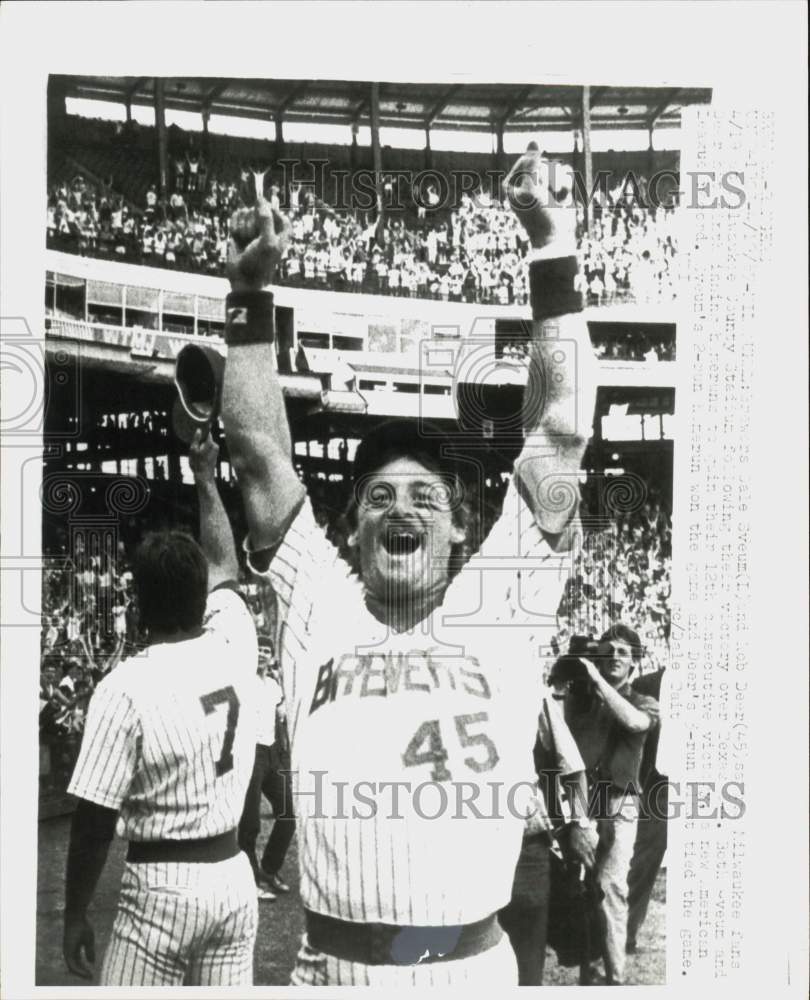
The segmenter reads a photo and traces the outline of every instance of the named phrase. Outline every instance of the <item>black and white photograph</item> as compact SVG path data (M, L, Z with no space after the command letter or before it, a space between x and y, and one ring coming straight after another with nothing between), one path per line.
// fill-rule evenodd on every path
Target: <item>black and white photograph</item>
M3 383L39 378L38 406L3 418L3 462L15 457L20 546L3 524L4 637L26 632L38 659L30 664L32 837L30 996L74 986L100 996L117 987L397 987L646 986L729 985L752 948L740 883L758 842L747 824L758 805L755 665L751 661L751 380L765 330L753 304L771 259L768 169L776 126L765 111L726 121L727 95L712 72L632 76L617 47L615 72L596 71L584 58L563 76L524 65L517 82L502 58L456 71L432 61L412 76L347 58L339 72L261 60L125 57L119 76L56 59L39 80L43 172L30 187L39 312L25 316L4 290ZM499 24L497 4L441 4L441 17L464 16ZM512 18L543 25L543 4L504 5ZM384 4L335 4L347 16L383 11ZM166 4L188 23L205 5ZM233 5L239 31L259 5ZM722 327L721 305L736 298L740 313ZM574 18L612 5L568 4ZM718 245L739 265L712 266ZM397 47L393 17L383 47Z

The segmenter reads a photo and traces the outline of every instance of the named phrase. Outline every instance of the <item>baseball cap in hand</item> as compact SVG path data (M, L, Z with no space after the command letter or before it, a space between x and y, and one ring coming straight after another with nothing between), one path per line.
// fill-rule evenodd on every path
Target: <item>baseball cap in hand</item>
M176 360L175 381L181 405L190 419L200 424L209 422L217 416L220 404L225 360L223 351L208 345L186 344L179 353Z

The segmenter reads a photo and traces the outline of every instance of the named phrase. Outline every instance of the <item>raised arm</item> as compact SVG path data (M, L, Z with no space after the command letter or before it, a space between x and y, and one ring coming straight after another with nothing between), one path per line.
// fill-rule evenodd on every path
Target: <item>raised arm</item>
M219 449L210 436L202 439L202 431L198 429L190 447L189 460L197 489L200 520L200 542L208 564L208 586L209 592L224 581L237 581L239 570L232 530L216 482L215 471Z
M508 201L530 239L529 271L533 319L529 377L524 397L525 444L515 468L521 490L540 528L559 550L567 547L567 530L576 512L578 499L578 474L592 426L597 378L596 362L582 311L581 294L574 289L577 267L575 232L576 226L572 179L566 167L544 161L533 143L516 164L505 181Z
M585 666L589 677L597 693L622 728L633 733L645 732L656 723L658 716L658 706L656 700L650 697L643 697L643 708L636 707L607 681L596 666L591 660L582 658L582 662Z
M231 221L227 271L233 289L227 299L225 337L228 348L223 387L222 414L230 458L241 489L248 526L251 550L273 548L281 539L304 496L304 489L293 467L291 438L274 356L273 294L268 289L289 236L290 224L261 197L254 208L236 211Z

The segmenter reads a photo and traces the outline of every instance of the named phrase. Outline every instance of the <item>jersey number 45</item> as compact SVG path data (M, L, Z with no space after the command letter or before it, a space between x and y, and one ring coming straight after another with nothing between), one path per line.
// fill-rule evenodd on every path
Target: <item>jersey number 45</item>
M428 720L419 727L402 756L403 766L410 767L429 763L433 765L431 772L431 781L452 781L452 776L446 764L449 754L443 742L439 720ZM495 744L485 732L474 733L469 730L471 726L488 721L488 715L485 711L473 714L455 716L454 721L457 736L462 748L480 747L483 753L478 756L467 756L463 762L476 773L491 771L500 760Z

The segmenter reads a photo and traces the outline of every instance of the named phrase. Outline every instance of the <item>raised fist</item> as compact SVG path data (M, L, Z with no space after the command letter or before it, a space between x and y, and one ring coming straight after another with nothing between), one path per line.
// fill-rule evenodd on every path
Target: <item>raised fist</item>
M559 250L560 255L574 253L576 249L576 212L573 191L573 176L570 168L565 164L545 159L532 141L504 180L504 192L512 209L526 231L533 246L539 248L552 245Z
M272 283L276 269L289 239L291 228L289 221L270 205L262 196L255 206L236 210L231 217L226 272L234 291L260 290Z

